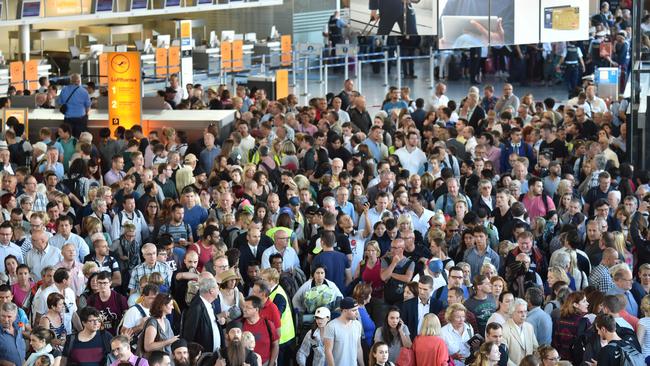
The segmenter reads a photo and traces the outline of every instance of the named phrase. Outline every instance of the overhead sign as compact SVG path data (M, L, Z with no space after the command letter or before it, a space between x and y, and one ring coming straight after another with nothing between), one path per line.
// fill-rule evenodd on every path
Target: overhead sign
M135 125L141 125L142 121L142 95L140 52L114 52L108 54L108 89L109 93L108 97L109 105L109 126L111 130L115 130L119 125L127 129Z
M353 45L345 44L337 44L336 47L336 55L339 56L345 56L346 54L349 56L355 56L358 52L358 47Z
M301 43L297 45L297 49L299 53L303 55L316 56L320 56L322 52L322 44L320 43Z

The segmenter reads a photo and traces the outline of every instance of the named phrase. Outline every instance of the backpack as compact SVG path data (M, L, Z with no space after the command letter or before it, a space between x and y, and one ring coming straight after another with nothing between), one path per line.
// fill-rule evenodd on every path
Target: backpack
M130 340L131 347L133 351L136 351L137 347L137 341L142 331L140 331L140 332L132 334ZM142 317L142 318L146 318L147 316L144 310L140 304L136 304L131 307L132 308L136 308ZM122 334L123 323L124 321L124 317L122 317L122 319L117 327L117 334Z
M160 227L164 230L159 230L158 236L160 236L160 234L169 234L169 224L165 224ZM188 241L191 236L191 228L189 224L185 223L184 222L185 231L186 230L187 239ZM200 252L197 253L200 254Z
M284 289L288 299L291 300L293 298L300 286L300 285L291 273L283 272L280 276L279 282L280 286Z
M618 366L644 366L646 365L644 357L636 346L626 341L624 341L615 345L621 353L620 362Z
M384 299L388 305L396 304L403 301L404 290L406 283L398 281L391 278L384 284ZM411 258L406 258L407 260L404 265L400 266L396 266L393 273L402 275L406 273L408 269L412 262ZM388 266L390 265L389 258L385 256L384 260Z

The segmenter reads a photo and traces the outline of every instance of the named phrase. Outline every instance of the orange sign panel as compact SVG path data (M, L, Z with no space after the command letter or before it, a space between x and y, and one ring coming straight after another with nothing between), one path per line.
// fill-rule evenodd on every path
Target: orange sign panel
M99 55L99 75L100 75L99 79L100 85L104 85L108 84L108 55L107 53L103 53Z
M109 105L109 127L113 132L119 125L129 130L133 125L142 125L142 106L141 75L140 52L114 52L108 54L108 89L109 93L108 97Z
M276 71L276 99L284 98L288 96L289 92L288 73L288 69L281 69Z
M180 22L181 30L181 38L191 38L192 36L192 26L191 28L192 23L191 20L184 20Z
M2 119L3 117L2 124L2 131L4 132L6 128L6 122L8 118L13 117L17 119L19 123L25 125L25 136L28 136L28 132L27 128L28 124L28 110L25 108L3 108Z
M78 15L81 14L89 14L91 7L91 0L46 0L44 3L45 9L45 13L48 17L53 16Z
M160 78L164 78L167 76L168 56L168 51L165 47L160 47L156 49L155 57L156 65L156 77Z
M283 66L287 66L291 65L292 61L292 39L291 35L284 35L282 36L281 37L281 65Z
M235 72L241 71L244 69L244 65L243 56L244 58L243 49L243 40L236 40L232 42L232 67Z
M10 63L10 80L11 84L15 87L18 92L24 90L24 65L22 61L16 61Z
M38 70L39 60L31 60L26 62L25 63L25 78L28 84L28 90L38 90L38 77L39 79Z
M222 59L221 64L222 70L223 68L225 72L227 72L231 71L232 65L232 43L229 41L223 41L221 44L221 57Z
M169 48L168 53L168 57L169 73L172 74L176 73L176 74L180 73L180 66L181 58L180 47L176 46L174 46Z

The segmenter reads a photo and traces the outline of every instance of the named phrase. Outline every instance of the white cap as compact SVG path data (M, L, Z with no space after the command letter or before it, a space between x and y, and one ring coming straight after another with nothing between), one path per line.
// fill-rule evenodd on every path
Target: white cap
M330 310L326 307L319 307L314 314L316 318L330 318L331 316Z

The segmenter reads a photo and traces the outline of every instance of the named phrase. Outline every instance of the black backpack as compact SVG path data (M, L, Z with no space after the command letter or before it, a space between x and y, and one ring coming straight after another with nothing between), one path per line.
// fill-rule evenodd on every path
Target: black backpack
M386 283L384 287L384 299L387 304L391 305L396 304L403 301L404 297L404 290L406 283L399 281L390 278ZM401 266L397 265L394 270L393 273L402 275L406 273L408 269L412 262L412 259L406 258L407 260L404 265ZM383 259L389 264L390 264L388 256Z

